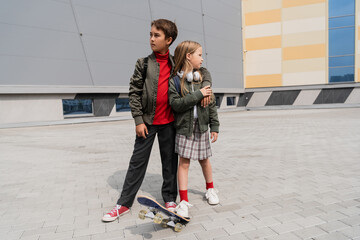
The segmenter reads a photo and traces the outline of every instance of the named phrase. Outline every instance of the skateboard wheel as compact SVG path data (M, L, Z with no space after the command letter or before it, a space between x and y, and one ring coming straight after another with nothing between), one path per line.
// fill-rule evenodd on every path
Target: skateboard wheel
M176 223L174 228L175 232L179 232L183 229L183 225L179 223Z
M147 215L147 211L146 210L142 210L138 213L140 214L138 215L140 219L144 220L145 218L146 213Z
M167 228L168 226L168 224L169 220L167 219L163 219L161 223L161 225L163 228Z
M161 223L163 219L161 214L157 213L154 217L153 221L155 222L153 223L160 224Z

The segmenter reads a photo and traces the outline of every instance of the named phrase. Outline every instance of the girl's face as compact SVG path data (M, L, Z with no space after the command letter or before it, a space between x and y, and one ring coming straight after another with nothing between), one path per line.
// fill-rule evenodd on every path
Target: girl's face
M186 57L187 57L187 58L190 62L194 69L200 69L201 65L203 61L202 54L202 47L200 47L192 54L188 53Z

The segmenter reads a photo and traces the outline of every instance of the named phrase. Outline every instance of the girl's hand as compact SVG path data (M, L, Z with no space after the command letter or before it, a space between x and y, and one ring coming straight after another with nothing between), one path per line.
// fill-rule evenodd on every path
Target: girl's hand
M204 98L205 97L210 96L212 94L212 90L211 90L210 86L206 86L200 90Z
M206 107L210 104L211 98L211 96L206 96L208 97L204 97L201 101L201 106L205 108Z
M211 143L212 143L216 142L218 137L218 133L216 132L211 132L211 139L212 139Z

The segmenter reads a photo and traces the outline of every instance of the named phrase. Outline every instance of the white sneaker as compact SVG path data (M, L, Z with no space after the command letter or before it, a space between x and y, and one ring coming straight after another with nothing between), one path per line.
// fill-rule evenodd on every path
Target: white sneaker
M179 205L177 205L176 209L176 213L186 218L189 218L189 208L193 206L192 205L186 201L184 200L182 201L181 201Z
M219 198L217 194L218 192L219 191L213 188L210 188L206 191L205 196L207 200L210 205L214 205L219 204Z

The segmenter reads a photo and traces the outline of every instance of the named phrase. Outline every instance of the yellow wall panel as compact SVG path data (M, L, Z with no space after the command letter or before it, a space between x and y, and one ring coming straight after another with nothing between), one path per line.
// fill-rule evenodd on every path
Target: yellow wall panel
M274 22L276 23L259 24L250 26L246 26L245 29L244 34L244 38L254 38L279 35L283 34L281 32L282 25L281 27L281 22Z
M281 9L274 9L276 10L271 10L258 12L248 13L245 14L245 24L246 26L253 25L269 23L276 22L280 22L281 20Z
M296 19L311 18L326 16L326 5L325 3L322 3L318 4L307 5L291 8L284 8L282 11L282 21L292 20Z
M358 27L358 40L360 40L360 27Z
M244 0L242 1L243 5L243 8L245 13L253 12L266 11L264 10L280 9L282 6L282 0Z
M284 7L282 8L286 8L300 6L311 4L322 3L326 2L326 0L283 0L282 6Z
M283 76L283 86L305 85L320 84L325 84L326 82L326 72L328 72L324 70L322 71L301 72L288 73L284 73Z
M329 20L324 16L321 17L297 19L285 21L282 21L282 33L285 34L291 34L308 32L315 31L325 31L326 29L326 22ZM305 45L307 44L302 44Z
M246 76L246 88L251 88L266 87L270 87L281 86L282 84L282 75L280 74L271 74L269 75L262 75Z
M245 40L245 48L247 51L256 50L266 49L277 48L281 48L281 36L279 35L277 36L273 36L254 38L250 38Z
M355 72L354 81L356 82L360 82L360 54L356 54L355 57L355 64L354 68ZM360 46L360 41L357 41L358 47Z
M326 48L325 44L316 44L314 45L309 45L293 47L287 47L283 48L283 60L306 59L307 58L316 58L325 57L326 55Z
M309 32L306 32L290 34L283 35L282 40L283 47L289 47L307 45L321 44L325 44L328 36L326 31L313 31Z
M317 71L325 71L327 68L327 64L325 56L324 58L316 58L300 59L283 61L283 65L282 66L283 73L306 72Z

